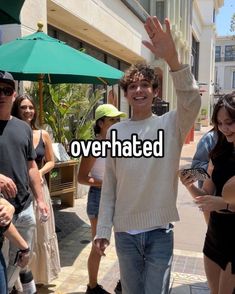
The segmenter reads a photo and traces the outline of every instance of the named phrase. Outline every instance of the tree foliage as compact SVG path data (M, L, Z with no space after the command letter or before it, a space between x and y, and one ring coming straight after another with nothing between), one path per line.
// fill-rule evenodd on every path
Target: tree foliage
M104 91L97 89L93 91L92 85L84 84L59 84L55 85L44 85L43 90L43 112L44 122L49 125L53 133L54 141L65 145L73 139L81 139L86 140L93 137L93 125L92 112L95 106L103 97ZM32 83L30 88L26 90L33 98L37 105L39 105L38 92L38 83Z
M230 30L231 32L235 32L235 12L232 16L230 24Z

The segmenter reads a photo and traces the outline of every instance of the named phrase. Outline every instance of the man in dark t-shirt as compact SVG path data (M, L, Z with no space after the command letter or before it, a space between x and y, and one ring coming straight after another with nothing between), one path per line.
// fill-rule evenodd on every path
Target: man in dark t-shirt
M12 75L7 72L0 71L0 175L1 193L15 206L15 214L13 218L13 222L21 235L26 241L31 248L35 224L35 219L32 202L32 197L29 191L29 185L32 190L34 196L36 200L39 211L43 214L49 214L48 208L43 199L39 173L37 166L34 160L35 154L33 146L32 133L31 129L26 123L11 116L11 110L15 95L15 83ZM19 267L14 266L14 260L17 249L13 244L10 244L9 255L9 263L7 271L8 277L8 286L10 291L18 277L20 271ZM27 293L33 294L37 291L31 273L28 269L23 269L20 276L32 284L27 283L31 290Z

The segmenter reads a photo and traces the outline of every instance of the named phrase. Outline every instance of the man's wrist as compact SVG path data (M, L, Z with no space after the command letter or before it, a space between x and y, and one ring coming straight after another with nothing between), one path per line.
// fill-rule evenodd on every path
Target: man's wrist
M19 249L18 251L22 254L26 254L30 252L30 248L29 247L25 249Z
M234 211L231 209L230 203L226 203L226 208L225 209L230 212Z

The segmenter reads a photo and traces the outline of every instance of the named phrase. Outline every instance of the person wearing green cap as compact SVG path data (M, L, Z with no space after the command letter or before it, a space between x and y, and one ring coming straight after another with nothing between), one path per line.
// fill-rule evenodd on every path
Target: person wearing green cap
M98 218L99 205L101 192L101 188L103 180L105 164L105 158L101 157L96 158L92 156L87 157L83 157L80 166L78 176L78 182L85 185L89 185L90 187L88 195L87 212L91 225L92 240L96 234L96 229ZM97 140L105 140L106 138L107 130L114 124L120 120L120 117L126 117L126 114L120 111L114 106L111 104L103 104L98 106L95 112L95 121L94 132ZM93 245L88 259L88 263L89 285L88 283L86 294L96 294L109 293L100 285L97 282L98 273L101 257L95 250Z
M153 16L147 18L145 25L146 31L151 41L143 41L144 45L151 50L157 59L161 58L166 62L170 69L177 97L177 109L168 112L161 116L152 114L152 102L158 91L158 79L155 70L145 63L138 63L131 66L120 81L120 85L128 102L132 109L132 114L130 120L125 120L112 126L106 135L108 139L115 131L117 139L125 149L131 140L137 136L142 143L138 143L138 153L134 156L116 156L109 152L105 164L105 174L102 189L97 229L94 244L99 254L104 255L105 250L108 246L113 226L114 231L116 251L118 257L123 294L169 294L170 275L173 256L173 227L172 222L179 220L176 204L180 153L186 136L193 124L200 109L201 99L196 81L190 71L190 66L181 64L179 59L171 32L169 19L165 19L165 31L157 17ZM161 154L154 153L154 146L162 150ZM161 138L157 135L161 134Z

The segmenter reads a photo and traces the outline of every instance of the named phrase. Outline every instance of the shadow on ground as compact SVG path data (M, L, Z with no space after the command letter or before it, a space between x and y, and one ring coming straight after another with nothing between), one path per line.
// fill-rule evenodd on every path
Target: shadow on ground
M54 214L55 220L56 229L57 237L59 242L68 235L78 228L85 224L83 220L81 220L75 212L71 212L64 210L68 207L66 207L62 205L53 205Z
M90 231L90 226L86 223L74 212L70 211L66 211L66 207L60 205L58 206L53 206L55 219L57 238L58 236L61 263L61 267L67 266L71 266L74 262L83 249L91 242Z

